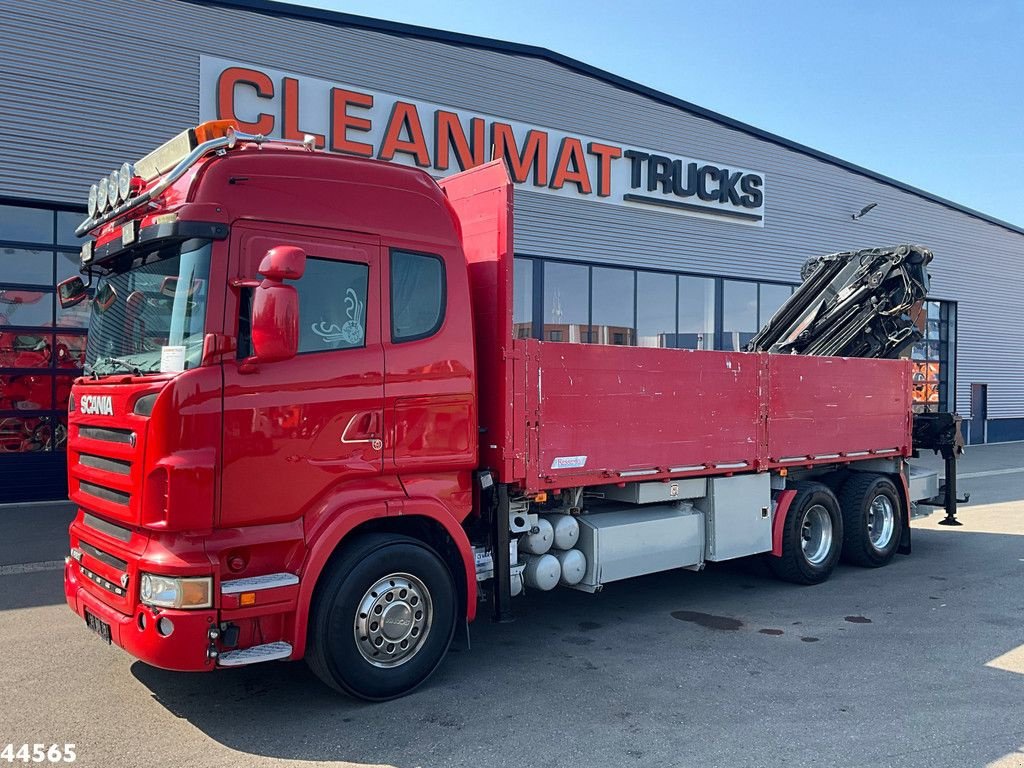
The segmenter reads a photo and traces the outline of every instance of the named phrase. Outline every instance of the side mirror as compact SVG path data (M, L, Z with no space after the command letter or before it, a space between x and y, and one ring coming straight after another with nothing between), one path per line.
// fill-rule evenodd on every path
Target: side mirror
M303 249L295 246L277 246L267 251L259 266L258 272L271 281L281 282L285 280L298 280L303 276L306 262L306 255Z
M65 280L58 284L57 289L58 298L61 308L66 309L74 306L82 302L87 296L87 289L83 279L79 276L75 276Z
M297 355L299 336L299 316L298 295L295 287L284 285L282 281L299 279L304 272L306 255L302 249L294 246L279 246L269 250L262 261L258 271L266 277L254 290L251 323L251 334L254 356L257 362L276 362L289 359Z

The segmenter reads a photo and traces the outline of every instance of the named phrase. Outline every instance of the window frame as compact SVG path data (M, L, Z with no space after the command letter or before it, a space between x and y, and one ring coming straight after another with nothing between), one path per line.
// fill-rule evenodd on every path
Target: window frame
M448 286L446 264L444 258L438 254L397 247L388 247L388 272L389 338L392 344L402 344L427 339L437 334L444 324L447 314L447 290ZM396 337L394 290L394 258L396 254L400 254L432 259L438 262L441 268L441 280L440 303L438 316L433 326L425 331L415 335Z

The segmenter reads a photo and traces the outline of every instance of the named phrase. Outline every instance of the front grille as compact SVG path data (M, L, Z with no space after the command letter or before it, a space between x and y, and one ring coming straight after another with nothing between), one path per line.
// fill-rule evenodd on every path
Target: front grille
M128 507L131 497L130 493L103 486L90 482L79 480L79 486L80 490L85 493L100 499Z
M90 426L79 426L78 432L81 437L101 441L133 445L135 441L135 433L130 429Z
M107 535L127 543L131 540L132 533L130 530L101 519L89 513L84 513L83 518L84 524Z
M103 457L90 454L83 453L79 455L78 462L83 466L123 475L130 475L131 462L124 460Z
M124 597L127 591L119 585L112 582L93 572L79 563L80 570L85 577L107 591L120 597Z
M79 541L79 549L96 559L119 570L123 571L127 570L127 562L105 552L90 544L83 541Z

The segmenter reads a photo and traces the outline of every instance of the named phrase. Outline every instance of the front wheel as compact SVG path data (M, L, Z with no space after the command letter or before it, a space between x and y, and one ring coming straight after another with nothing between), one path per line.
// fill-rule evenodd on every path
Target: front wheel
M782 553L780 557L768 556L768 564L779 579L799 584L810 585L826 581L836 566L842 549L843 533L843 520L838 502L832 491L825 485L815 482L798 482L793 485L797 492L791 502L783 522Z
M453 577L443 560L428 545L410 537L382 534L367 534L354 539L328 567L315 594L310 619L306 659L313 672L329 686L362 699L380 701L402 696L420 685L436 669L446 654L454 634L458 602Z

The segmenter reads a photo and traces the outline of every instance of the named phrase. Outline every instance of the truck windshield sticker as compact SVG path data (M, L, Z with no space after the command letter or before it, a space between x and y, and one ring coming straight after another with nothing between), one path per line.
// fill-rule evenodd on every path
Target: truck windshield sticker
M551 469L576 469L586 467L587 456L583 456L575 456L557 457L552 461Z
M160 368L159 369L161 373L179 373L185 370L185 346L181 345L161 346Z
M353 289L349 288L346 292L344 301L346 308L346 314L349 319L340 327L335 323L328 323L324 321L311 325L311 330L320 337L325 345L332 345L342 340L346 345L353 346L362 344L364 336L364 328L362 322L362 318L365 305Z

